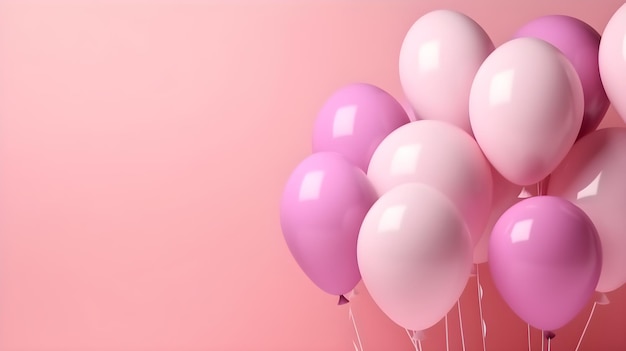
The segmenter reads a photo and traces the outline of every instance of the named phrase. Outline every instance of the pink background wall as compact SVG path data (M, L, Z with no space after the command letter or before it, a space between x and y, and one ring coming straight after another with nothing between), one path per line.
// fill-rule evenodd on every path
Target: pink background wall
M294 166L310 152L310 137L314 116L332 90L356 80L376 84L400 97L396 56L405 33L416 19L430 9L449 8L463 11L483 25L498 45L508 38L519 25L537 16L556 13L578 16L601 31L621 0L590 1L409 0L279 1L174 1L142 2L16 1L0 2L0 350L77 350L352 350L353 333L346 306L336 307L336 297L323 294L301 273L283 242L278 220L278 204L283 185ZM484 275L488 350L526 350L526 326L501 302L488 277ZM353 306L365 350L411 350L404 331L390 323L363 293L354 299ZM626 349L626 289L609 294L612 304L598 308L582 350ZM462 301L467 350L481 350L475 281L470 281ZM553 350L574 350L589 308L554 339ZM426 336L425 351L440 350L446 346L441 323ZM456 311L450 314L452 350L461 350ZM622 125L611 109L607 123ZM539 331L533 331L534 346L539 349Z

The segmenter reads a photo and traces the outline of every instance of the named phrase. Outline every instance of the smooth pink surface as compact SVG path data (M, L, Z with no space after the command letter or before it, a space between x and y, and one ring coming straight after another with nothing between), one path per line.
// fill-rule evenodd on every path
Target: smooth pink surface
M568 200L554 196L535 196L521 201L506 210L494 226L489 246L488 265L496 286L502 297L516 314L532 326L545 331L556 332L577 316L591 300L599 279L602 262L602 251L597 231L589 216L581 209Z
M291 174L283 192L280 208L281 229L291 253L305 274L321 289L329 294L342 295L351 292L360 281L361 277L357 260L357 240L363 220L371 207L378 198L376 191L362 170L348 161L344 156L334 152L317 152L304 159Z
M603 253L603 260L602 271L597 287L598 291L606 292L618 289L626 282L626 236L623 229L626 225L626 217L622 208L626 194L626 184L624 177L626 170L626 128L607 128L590 133L578 142L563 162L551 176L547 194L562 197L572 202L584 210L593 221L601 238Z
M580 17L600 31L622 1L548 1L444 0L400 1L324 0L228 2L224 1L107 1L0 1L0 351L95 350L119 351L172 350L352 350L353 331L346 306L336 307L336 297L320 292L293 260L281 234L278 213L281 192L290 172L309 152L314 119L326 98L338 87L360 80L381 86L402 101L398 73L398 52L406 31L418 17L433 9L450 8L465 12L483 26L498 46L528 20L554 12ZM500 300L484 265L479 267L484 289L488 350L526 350L526 327ZM365 350L413 350L405 333L379 311L364 292L354 298L352 307ZM612 304L598 307L580 350L621 350L626 348L626 291L609 293ZM475 281L471 279L461 301L467 351L482 350ZM588 308L553 340L553 350L574 350L587 317ZM427 332L424 350L443 350L446 344L442 323ZM461 350L457 314L450 314L450 350ZM611 108L603 125L623 125ZM540 348L539 330L532 333L535 350Z
M373 299L385 314L400 326L412 331L423 331L435 325L453 308L463 292L472 270L472 246L471 237L462 215L454 203L438 190L428 185L416 183L406 183L397 186L383 194L370 209L364 219L359 234L357 250L359 268L363 278L363 283Z
M388 135L380 144L372 156L367 173L368 177L380 196L401 184L417 182L431 186L441 192L451 200L460 212L467 224L472 240L472 247L480 240L488 220L492 203L493 191L493 181L489 164L475 140L460 128L443 121L435 120L421 120L401 126Z
M472 134L469 118L468 100L473 79L482 62L494 49L494 44L483 28L470 17L460 12L447 9L441 9L424 14L411 26L403 40L399 55L399 77L405 95L418 115L425 119L430 119L448 122Z
M524 37L511 40L501 45L483 62L474 79L469 98L470 123L477 142L491 164L503 176L512 183L524 186L535 184L546 178L559 164L574 143L579 132L583 118L584 100L582 85L573 65L557 48L541 39Z

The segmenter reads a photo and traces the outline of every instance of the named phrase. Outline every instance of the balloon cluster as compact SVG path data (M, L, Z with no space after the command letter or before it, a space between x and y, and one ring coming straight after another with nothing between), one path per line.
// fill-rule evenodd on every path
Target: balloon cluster
M480 25L464 14L448 10L433 11L419 18L407 33L399 53L400 83L417 121L411 121L402 105L384 90L369 84L351 84L333 93L316 118L313 136L313 152L292 173L283 192L280 212L282 231L291 253L307 276L323 291L340 296L340 304L361 279L378 307L393 321L408 330L423 331L440 321L460 298L475 264L488 263L498 292L517 315L532 326L550 332L563 327L576 316L596 292L608 292L620 288L626 281L626 127L597 129L611 102L626 121L626 4L613 15L602 36L590 26L577 18L559 15L544 16L523 25L509 41L497 47ZM521 191L538 189L531 197L518 196Z

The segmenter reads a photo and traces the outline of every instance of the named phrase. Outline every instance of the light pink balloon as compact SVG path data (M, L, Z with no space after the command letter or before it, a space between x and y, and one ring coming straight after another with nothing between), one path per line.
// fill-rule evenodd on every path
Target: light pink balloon
M492 206L487 224L483 233L475 247L474 250L473 262L477 264L488 262L488 251L489 241L493 227L502 214L512 206L521 200L519 196L523 188L514 184L505 179L496 171L492 168L493 190L493 197Z
M445 122L433 120L423 120L409 123L396 129L381 142L371 158L367 175L380 196L398 185L406 183L422 183L432 186L449 198L459 209L467 223L472 237L473 244L477 243L484 230L491 208L493 187L490 166L473 138L459 128Z
M598 59L600 74L604 88L613 106L624 121L626 121L626 57L624 54L626 51L626 43L624 39L626 36L626 3L616 11L608 22L601 37Z
M547 177L558 165L566 155L575 141L582 123L584 102L582 86L574 68L567 58L551 44L536 38L519 38L508 42L497 48L485 61L476 75L470 94L470 120L476 140L491 163L504 177L513 183L524 186L537 183Z
M407 329L420 331L431 327L444 317L460 297L467 283L471 270L471 246L470 237L463 219L454 205L441 193L426 185L413 183L399 186L386 193L375 203L367 214L362 224L357 245L357 256L363 282L375 302L388 317L399 325Z
M578 206L590 217L597 229L602 244L603 260L601 275L596 290L600 292L608 292L616 289L623 285L626 278L626 128L609 128L595 131L589 134L578 141L560 166L552 173L548 190L548 194L565 198Z
M487 56L494 50L494 45L485 31L471 18L458 12L447 10L437 10L426 14L417 20L409 30L402 45L399 58L399 71L401 84L406 95L418 116L423 119L432 119L444 121L456 125L471 134L468 107L468 100L472 81L478 69Z

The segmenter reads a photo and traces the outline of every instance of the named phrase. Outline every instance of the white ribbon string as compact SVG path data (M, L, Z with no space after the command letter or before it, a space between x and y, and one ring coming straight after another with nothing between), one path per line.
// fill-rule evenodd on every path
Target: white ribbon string
M479 306L479 313L481 321L481 330L483 347L483 351L486 351L486 324L483 315L483 306L482 302L483 298L483 289L481 284L480 281L479 266L477 264L476 267L475 272L476 270L477 289Z
M578 351L582 343L582 341L588 328L593 315L596 307L597 306L597 302L594 302L593 306L590 313L587 321L583 330L580 338L576 347L575 351Z
M446 313L445 320L445 329L446 347L446 351L450 351L449 346L449 334L448 317Z
M422 351L421 341L419 340L417 340L417 334L416 332L412 332L407 329L405 329L406 332L414 347L416 351Z
M351 319L356 336L358 343L358 347L356 342L353 339L353 344L355 351L363 351L362 343L360 337L359 332L357 327L352 309L351 305L349 308L349 318Z
M461 335L462 349L464 351L466 351L466 349L464 333L462 318L461 311L460 300L457 301L457 306L459 319L460 331Z

